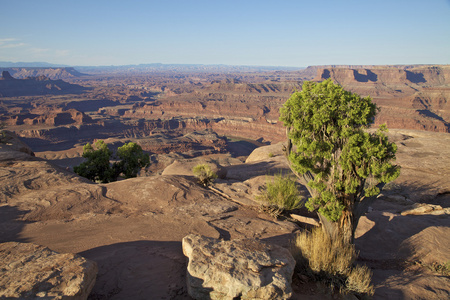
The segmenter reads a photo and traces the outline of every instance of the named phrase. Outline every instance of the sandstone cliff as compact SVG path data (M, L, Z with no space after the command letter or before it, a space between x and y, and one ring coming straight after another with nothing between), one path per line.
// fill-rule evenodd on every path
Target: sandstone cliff
M450 65L419 65L417 66L353 66L317 67L317 75L314 80L321 81L329 78L351 91L364 96L371 96L373 100L381 109L376 118L375 125L386 123L389 128L403 128L442 132L450 132L450 85Z

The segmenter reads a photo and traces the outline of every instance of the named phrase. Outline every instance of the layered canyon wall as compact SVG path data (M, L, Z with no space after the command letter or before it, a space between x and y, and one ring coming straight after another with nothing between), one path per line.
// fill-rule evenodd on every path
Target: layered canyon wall
M380 109L375 121L375 125L387 123L388 128L400 128L444 132L450 132L450 108L448 103L450 98L450 66L438 65L434 66L322 66L310 67L301 71L277 71L264 73L208 74L184 74L172 73L155 76L122 77L116 74L110 77L81 76L78 82L91 87L79 96L44 96L47 98L21 97L17 103L8 98L0 103L0 109L3 113L1 121L5 124L17 127L17 132L24 136L50 140L65 139L69 136L80 139L116 137L147 137L160 130L186 132L208 129L222 135L235 136L266 142L277 142L285 139L285 131L278 119L280 108L293 91L301 89L303 79L324 80L329 78L346 89L364 96L370 96ZM23 81L7 77L6 81Z

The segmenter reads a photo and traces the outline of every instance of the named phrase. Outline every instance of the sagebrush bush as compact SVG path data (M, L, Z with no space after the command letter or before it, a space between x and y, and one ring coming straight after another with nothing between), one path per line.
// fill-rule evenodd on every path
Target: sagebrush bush
M207 186L214 181L217 177L217 175L211 168L208 164L199 164L194 167L193 167L192 171L194 175L198 180L201 185Z
M296 181L289 177L278 174L271 179L273 180L267 179L265 189L261 194L255 198L260 201L264 204L274 205L281 209L286 210L292 210L301 207L303 198L300 194L297 187Z
M297 270L316 281L321 281L326 283L332 287L344 292L351 292L363 295L373 295L373 287L371 283L372 272L365 266L358 266L354 267L353 263L357 255L353 244L347 242L342 233L337 233L331 237L320 228L314 228L312 232L304 231L297 235L292 246L292 253L297 262Z

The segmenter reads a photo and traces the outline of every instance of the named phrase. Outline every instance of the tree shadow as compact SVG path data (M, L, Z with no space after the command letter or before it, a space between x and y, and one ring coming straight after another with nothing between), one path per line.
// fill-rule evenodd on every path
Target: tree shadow
M439 236L429 236L438 234L445 228L450 227L450 219L446 216L438 216L429 214L413 215L400 215L401 212L413 208L414 201L409 200L413 195L417 202L428 204L438 204L444 207L450 206L450 193L437 193L435 185L416 182L405 184L392 184L383 192L386 196L380 198L373 205L374 210L367 213L359 222L355 244L359 254L358 260L373 269L374 274L372 283L376 286L374 298L378 299L404 297L407 288L403 287L409 283L413 284L414 279L410 278L410 274L403 273L406 268L427 255L431 256L434 249L445 253L445 249L438 250L439 244L430 244L434 240L439 240ZM427 231L421 235L419 241L414 237L425 230ZM430 238L426 241L421 241L423 235ZM358 230L367 230L367 231L358 233ZM396 278L394 283L391 278ZM432 230L426 230L432 226Z
M440 205L445 208L450 206L450 190L443 190L439 181L425 183L418 180L413 181L403 182L401 184L397 184L395 181L387 184L384 188L381 193L386 196L384 201L389 201L385 199L392 195L401 195L408 199L412 200L413 202L407 204L420 203ZM406 204L404 203L397 203L400 204Z
M290 233L289 233L273 236L261 239L261 241L265 242L266 243L280 246L289 250L293 242L298 231Z
M403 216L399 214L387 214L381 211L375 211L368 213L365 216L369 222L374 224L372 228L357 238L355 244L360 251L360 255L363 260L371 261L375 264L380 263L381 265L387 261L391 261L391 268L398 269L403 266L404 262L412 258L414 254L414 249L408 244L407 240L413 236L432 226L441 227L446 227L450 226L450 220L438 218L433 215L409 215ZM393 266L396 261L397 265Z

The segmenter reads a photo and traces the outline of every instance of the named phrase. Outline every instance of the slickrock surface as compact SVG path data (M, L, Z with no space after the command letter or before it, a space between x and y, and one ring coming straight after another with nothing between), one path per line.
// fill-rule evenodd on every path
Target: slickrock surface
M191 234L183 238L183 253L189 260L187 271L188 293L195 299L235 299L239 297L243 299L287 299L292 296L291 282L295 264L295 260L287 249L274 245L265 244L255 240L249 239L227 241Z
M191 167L186 168L180 159L180 172L186 175L177 175L176 165L171 166L170 175L134 178L107 184L94 184L65 169L59 168L46 161L12 149L9 145L0 144L0 242L29 242L42 245L60 253L78 253L98 264L99 274L89 299L189 299L186 283L186 260L182 252L182 239L190 233L227 240L252 238L287 247L299 227L289 222L276 220L245 203L233 200L243 198L254 204L254 196L258 194L268 172L287 168L282 155L269 146L266 154L259 152L254 161L239 165L234 162L225 167L226 176L213 185L230 197L202 187L187 172ZM449 236L450 220L448 214L401 215L416 204L439 205L444 210L449 207L450 141L449 134L402 130L390 130L391 137L398 145L397 161L402 167L402 174L394 183L390 184L366 215L362 217L358 226L356 243L362 262L372 267L375 290L374 299L447 299L450 291L450 279L428 269L426 265L449 262ZM312 283L301 283L294 275L292 299L332 299L331 295L321 295ZM259 171L252 175L249 168Z
M87 298L95 283L97 272L97 267L96 263L73 254L59 254L45 247L29 243L8 242L0 244L0 298L10 298L31 299L35 298L50 299L66 299L81 300Z
M46 246L61 253L78 253L98 264L99 271L97 281L91 293L90 299L163 299L189 299L186 287L186 260L182 253L181 240L187 235L193 233L224 239L257 238L287 246L298 226L289 222L275 221L271 217L228 200L199 185L193 177L176 175L143 177L106 184L94 184L46 161L15 151L8 151L2 148L10 159L0 160L1 199L0 210L0 242L17 241L34 243Z

